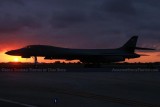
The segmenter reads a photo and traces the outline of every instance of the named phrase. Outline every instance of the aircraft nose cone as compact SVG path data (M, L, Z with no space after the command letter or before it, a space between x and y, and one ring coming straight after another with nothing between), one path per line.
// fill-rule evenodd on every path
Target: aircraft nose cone
M11 55L12 52L11 51L7 51L8 52L4 52L6 53L4 54Z

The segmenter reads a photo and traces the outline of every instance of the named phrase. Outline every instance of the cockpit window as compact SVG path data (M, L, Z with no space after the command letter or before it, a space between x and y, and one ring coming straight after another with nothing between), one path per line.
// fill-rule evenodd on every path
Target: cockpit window
M25 46L27 47L23 47L28 49L32 47L30 46Z

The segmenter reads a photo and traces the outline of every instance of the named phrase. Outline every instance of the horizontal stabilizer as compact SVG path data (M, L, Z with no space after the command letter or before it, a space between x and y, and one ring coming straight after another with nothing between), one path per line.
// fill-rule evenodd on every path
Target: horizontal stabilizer
M135 49L140 50L154 50L156 49L148 48L135 47Z

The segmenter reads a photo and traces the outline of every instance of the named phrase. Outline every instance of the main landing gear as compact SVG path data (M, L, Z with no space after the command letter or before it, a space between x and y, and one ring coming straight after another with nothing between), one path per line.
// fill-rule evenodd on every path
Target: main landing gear
M38 61L37 56L32 57L34 58L34 67L37 67Z

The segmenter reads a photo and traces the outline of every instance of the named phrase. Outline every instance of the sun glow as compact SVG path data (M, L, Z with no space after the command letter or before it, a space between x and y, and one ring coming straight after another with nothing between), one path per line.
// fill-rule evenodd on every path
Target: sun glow
M18 62L19 60L19 58L15 57L14 60L14 62Z

